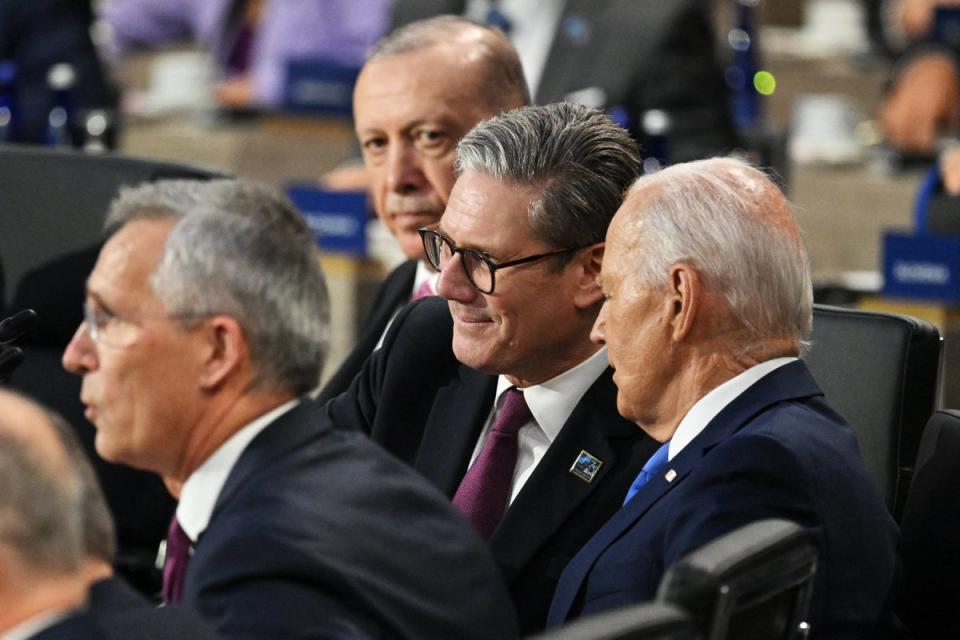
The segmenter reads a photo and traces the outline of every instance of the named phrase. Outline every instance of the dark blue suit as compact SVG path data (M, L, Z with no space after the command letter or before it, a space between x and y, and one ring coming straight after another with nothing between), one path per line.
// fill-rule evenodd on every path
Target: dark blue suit
M90 587L88 594L88 607L90 614L102 628L104 635L112 640L178 640L182 639L199 640L211 640L216 637L207 624L193 611L188 608L179 606L165 606L159 608L133 589L119 577L111 577L97 582Z
M618 415L611 369L607 369L584 394L566 423L509 508L488 542L509 586L518 615L521 633L526 635L543 629L549 604L563 567L618 508L631 482L658 444L633 424ZM472 369L456 360L452 350L453 323L445 300L434 295L410 304L396 316L380 350L375 351L347 393L336 398L325 407L334 423L345 429L358 429L369 434L374 441L415 468L446 495L452 498L467 470L474 449L494 402L497 376ZM584 450L603 462L591 482L584 481L569 471Z
M870 637L878 622L887 620L898 532L862 462L853 433L827 404L804 363L797 361L779 368L758 381L717 415L667 466L677 473L669 483L662 472L644 487L581 550L564 571L550 609L548 625L653 598L665 569L689 552L746 523L766 517L782 517L798 522L809 532L820 554L810 621L815 636L830 639Z
M505 585L481 540L441 494L405 465L384 452L361 433L338 430L319 420L319 406L304 402L263 429L242 453L220 492L208 526L198 541L186 575L184 603L198 610L224 638L510 638L516 635L514 614Z

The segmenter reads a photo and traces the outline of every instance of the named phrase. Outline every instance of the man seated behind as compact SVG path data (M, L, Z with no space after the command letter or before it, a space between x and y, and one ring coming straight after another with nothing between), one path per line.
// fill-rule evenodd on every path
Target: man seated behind
M412 304L398 316L379 350L374 353L349 391L326 405L331 418L341 427L361 429L394 454L413 465L446 494L488 539L510 587L523 634L542 629L561 568L618 507L631 480L655 448L655 442L618 415L605 350L591 343L589 335L603 298L596 282L603 254L604 232L625 191L639 173L636 145L626 132L599 111L565 103L513 110L477 124L460 142L457 153L459 174L440 224L422 231L427 255L439 272L438 295Z
M442 214L455 179L454 168L457 141L478 121L529 102L519 58L507 38L498 30L450 15L412 23L383 38L370 52L356 83L353 101L355 127L364 162L364 181L369 188L377 215L396 240L407 259L392 271L381 286L354 349L321 391L320 400L325 401L346 390L381 339L394 314L412 299L435 293L436 276L425 257L417 229L437 222Z
M516 634L512 609L493 562L474 533L424 480L359 435L323 428L314 405L300 400L317 385L329 328L326 288L309 234L297 212L268 189L254 189L231 209L192 207L182 212L165 206L133 208L126 219L115 209L110 218L121 226L107 242L88 281L85 317L64 355L64 366L83 377L81 400L97 430L96 448L104 458L154 471L183 487L168 541L163 591L169 603L181 600L197 609L226 638L398 637L510 637Z
M689 552L748 522L773 516L793 520L807 529L820 554L810 618L814 638L873 638L886 619L898 532L862 462L853 432L828 405L799 355L812 325L812 293L807 256L788 201L765 175L744 163L728 158L677 165L637 180L610 226L601 277L605 301L592 335L609 350L620 413L663 444L645 468L653 479L635 482L623 508L584 546L563 573L549 613L551 624L653 598L665 569Z

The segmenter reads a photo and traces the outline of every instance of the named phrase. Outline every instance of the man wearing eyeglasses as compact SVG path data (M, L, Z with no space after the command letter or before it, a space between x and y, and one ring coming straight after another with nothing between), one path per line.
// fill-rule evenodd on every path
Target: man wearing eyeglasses
M164 601L192 606L225 638L510 638L516 635L512 607L493 560L473 531L423 478L357 433L345 433L324 423L318 407L302 399L316 387L326 348L329 305L312 238L300 214L280 195L267 188L230 181L192 187L204 203L191 205L187 194L157 194L156 188L189 189L183 182L143 186L126 211L112 210L121 226L106 242L87 284L84 319L63 356L65 368L83 377L81 400L97 430L96 449L102 457L156 472L180 489L177 510L167 538L163 580ZM217 196L213 188L233 190L233 197Z
M354 118L372 198L378 216L409 259L391 272L380 288L354 350L326 384L319 397L323 402L346 390L368 356L376 348L395 313L412 299L433 294L436 276L425 260L417 228L437 222L442 214L455 178L453 166L457 141L479 120L527 103L527 93L519 58L507 38L497 30L450 15L408 24L380 41L371 51L358 79L354 95Z
M604 298L595 280L600 270L605 230L625 191L638 175L637 147L626 132L598 111L566 103L514 110L477 124L460 142L456 153L459 174L440 222L420 231L427 257L439 273L436 296L414 303L401 312L349 391L326 405L327 414L339 425L357 427L416 468L442 490L488 541L507 579L524 635L542 629L561 568L622 503L629 486L656 444L616 413L616 395L605 350L590 342L590 331Z

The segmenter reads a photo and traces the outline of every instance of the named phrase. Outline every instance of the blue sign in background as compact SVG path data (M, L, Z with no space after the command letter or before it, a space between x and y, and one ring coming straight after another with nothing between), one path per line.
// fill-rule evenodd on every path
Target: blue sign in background
M341 252L359 256L366 256L366 226L368 215L366 194L361 192L339 192L323 190L312 185L294 184L287 187L287 194L304 215L308 225L314 233L320 248L328 251Z
M284 108L290 111L348 116L352 116L352 93L359 71L359 67L351 67L329 62L313 60L295 60L287 63L287 74L284 92Z
M884 294L888 296L914 298L952 302L960 302L960 236L914 235L887 231L884 235Z

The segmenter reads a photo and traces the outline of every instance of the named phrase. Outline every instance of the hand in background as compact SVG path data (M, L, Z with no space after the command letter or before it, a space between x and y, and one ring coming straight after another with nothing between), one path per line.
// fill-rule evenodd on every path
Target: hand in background
M0 322L0 382L6 381L10 374L23 362L23 351L11 343L33 328L37 321L37 314L31 309L26 309Z
M899 150L915 153L932 154L938 132L941 128L954 129L957 124L957 110L960 105L960 79L958 71L949 57L941 54L929 54L915 59L902 71L881 108L880 117L884 133L891 144Z

